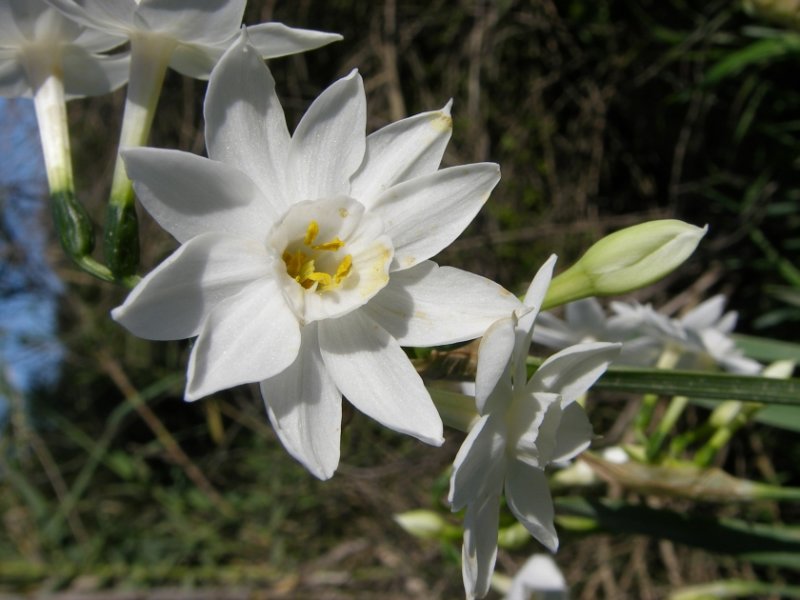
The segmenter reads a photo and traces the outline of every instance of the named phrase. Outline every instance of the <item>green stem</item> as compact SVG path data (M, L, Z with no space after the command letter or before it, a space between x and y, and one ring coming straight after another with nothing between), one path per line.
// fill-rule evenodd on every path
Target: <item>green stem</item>
M655 394L648 393L643 396L642 404L634 423L635 431L639 440L643 441L647 440L647 430L651 423L655 409L657 405L659 396ZM680 351L672 346L668 345L662 352L657 363L656 368L661 369L670 369L674 367L680 357Z
M673 428L688 404L688 397L684 396L675 396L671 400L663 417L657 426L653 434L647 442L646 449L646 457L649 462L653 462L658 454L664 441Z
M118 148L120 152L126 148L140 147L146 144L168 64L175 46L175 41L155 35L139 33L131 37L131 66L122 126ZM104 249L107 262L116 277L123 280L133 275L138 267L139 257L138 220L136 215L132 183L128 177L120 153L118 153L114 171L106 218L106 226L104 238Z
M52 53L44 50L38 52L31 49L24 57L24 64L34 92L34 103L48 182L52 214L60 242L65 252L80 268L98 278L109 281L113 280L110 271L90 256L94 246L94 233L92 224L87 212L75 195L65 96L60 66L54 60Z

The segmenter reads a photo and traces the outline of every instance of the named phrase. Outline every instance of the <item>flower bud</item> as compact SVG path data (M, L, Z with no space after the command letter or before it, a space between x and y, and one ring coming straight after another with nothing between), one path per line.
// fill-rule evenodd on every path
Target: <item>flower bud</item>
M590 247L577 263L552 280L542 308L546 309L590 296L606 296L623 294L640 288L659 280L679 266L691 255L706 232L708 227L701 228L676 220L657 220L636 225L613 233L603 238Z
M453 526L447 523L439 514L429 510L421 509L417 509L394 515L394 520L407 532L416 537L424 539L442 539L447 536Z

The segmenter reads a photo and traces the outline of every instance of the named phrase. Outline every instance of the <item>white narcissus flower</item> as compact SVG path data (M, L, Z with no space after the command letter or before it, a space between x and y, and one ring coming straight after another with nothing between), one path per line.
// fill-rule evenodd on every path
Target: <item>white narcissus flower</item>
M632 304L614 301L610 306L615 314L610 320L615 327L649 337L663 349L672 348L683 357L676 368L704 368L713 363L730 372L753 375L759 373L763 368L761 364L744 356L731 337L737 321L736 311L724 312L726 300L725 295L717 295L706 300L679 318L673 319L654 310L651 305Z
M45 0L75 21L131 40L134 51L141 45L141 51L154 55L162 55L168 66L185 75L197 78L207 78L215 64L237 37L241 24L247 0ZM309 30L290 28L279 23L265 23L246 28L252 42L264 58L274 58L313 49L341 39L341 35Z
M40 0L0 0L0 95L9 97L32 96L52 78L61 81L66 98L106 94L127 82L128 66L127 53L111 57L98 54L124 43L124 38L77 24Z
M534 322L550 282L555 261L554 255L537 273L524 299L526 308L496 322L486 331L479 348L476 382L476 404L481 417L470 431L455 459L448 499L454 512L465 508L462 569L467 598L482 598L487 592L496 557L500 496L504 493L510 510L532 535L551 551L556 551L558 542L553 522L554 512L544 468L551 463L569 460L588 447L592 436L592 428L582 407L575 402L596 381L619 351L619 344L589 343L570 347L545 360L529 381L526 364Z
M113 314L114 318L140 337L165 340L198 336L189 361L186 399L192 400L242 383L259 382L270 420L286 449L320 479L330 477L338 465L342 394L360 410L390 428L436 445L442 443L442 422L420 378L400 346L431 346L476 338L495 320L521 306L518 299L488 279L427 260L452 242L477 213L500 178L496 164L478 164L438 169L451 132L450 106L395 122L365 137L366 103L361 77L354 72L333 84L314 101L290 137L269 70L243 36L224 56L211 75L205 106L208 159L180 151L139 148L125 152L126 165L141 201L153 217L183 245L144 279Z
M554 349L562 349L578 343L599 341L623 343L620 354L614 363L642 366L652 364L652 359L657 357L661 343L650 336L641 335L627 327L617 318L607 316L603 308L596 298L592 297L568 303L565 307L565 319L561 320L550 312L543 312L538 315L532 342Z

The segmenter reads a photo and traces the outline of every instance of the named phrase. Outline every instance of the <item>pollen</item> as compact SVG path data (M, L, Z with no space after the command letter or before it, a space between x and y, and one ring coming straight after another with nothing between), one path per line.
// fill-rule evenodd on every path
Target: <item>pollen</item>
M287 273L305 289L311 291L326 292L337 288L349 274L352 268L352 255L347 254L340 258L334 255L347 244L337 236L328 241L314 244L319 234L319 227L318 222L311 220L302 239L290 245L282 254L282 258L286 266Z

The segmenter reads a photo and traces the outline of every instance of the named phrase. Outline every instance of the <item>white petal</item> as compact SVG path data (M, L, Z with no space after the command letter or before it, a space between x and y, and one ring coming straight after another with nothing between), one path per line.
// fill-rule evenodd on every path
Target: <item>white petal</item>
M447 344L477 338L496 320L510 315L520 304L516 297L494 282L474 274L451 267L440 267L429 260L409 269L391 273L388 285L375 296L365 307L370 316L389 332L404 346L429 346Z
M234 296L217 304L203 324L200 334L194 346L189 361L186 400L194 400L217 391L245 383L257 382L278 374L294 362L299 350L301 338L299 325L293 313L285 303L279 286L274 278L266 277L255 282Z
M134 184L137 195L144 206L160 225L182 243L204 232L224 232L244 236L256 240L265 240L276 215L256 186L244 173L224 164L181 151L147 148L137 148L123 151L127 173Z
M338 388L356 408L390 429L413 436L429 444L438 445L443 443L443 428L441 420L420 377L399 345L387 332L358 310L340 318L319 322L320 344L323 360Z
M450 115L451 100L444 108L438 111L426 112L392 123L369 135L366 140L366 149L364 161L360 169L353 175L351 195L369 208L383 191L398 183L420 176L436 172L438 168L452 132L452 119Z
M250 42L258 51L263 59L270 59L290 55L318 48L333 42L343 40L342 36L338 34L298 28L292 28L277 22L270 22L247 27L247 36Z
M529 558L513 579L512 586L504 600L529 600L539 598L547 600L568 600L569 596L565 578L550 555L536 554Z
M362 162L365 148L366 102L362 78L354 71L327 88L312 104L299 123L291 141L288 162L290 176L288 183L294 194L293 201L311 200L338 195L349 195L349 179Z
M246 41L246 35L242 37L228 50L212 73L205 100L205 131L209 157L221 161L246 173L259 187L276 211L281 214L293 203L284 192L284 173L290 138L283 111L275 92L275 84L271 74L262 60Z
M580 341L576 338L575 332L568 324L548 312L543 312L538 314L532 338L535 343L551 348L560 349Z
M214 45L230 38L240 28L246 0L192 0L188 2L175 2L175 0L139 0L136 15L137 28L160 33L182 42Z
M503 479L506 471L505 456L506 433L503 418L496 415L487 415L479 418L465 439L456 456L451 474L448 501L454 512L471 503L479 502L491 495L499 496L502 490Z
M523 304L532 310L525 315L520 317L518 326L523 331L530 331L541 307L546 295L550 283L557 258L557 255L551 255L539 269L530 284L523 300Z
M316 323L302 328L301 333L302 338L300 351L294 362L282 372L261 382L260 389L266 405L269 417L277 434L287 451L314 475L323 480L331 477L338 466L340 451L342 404L341 394L328 374L320 354Z
M552 453L551 462L560 462L570 460L590 446L593 435L593 428L583 408L577 403L573 403L564 408L556 436L556 443Z
M462 549L462 575L467 598L483 598L488 592L496 561L499 519L499 495L492 495L478 505L471 505L467 507L464 519L464 539Z
M495 322L487 329L481 340L478 353L478 363L475 381L475 396L477 408L480 414L502 410L510 403L512 394L511 383L510 362L513 352L516 339L515 332L515 319L509 317Z
M214 67L219 61L225 52L236 40L236 35L229 43L219 46L212 46L189 44L179 44L173 50L169 60L169 67L181 74L191 78L203 80L208 80Z
M534 467L544 468L550 461L556 442L556 436L562 413L560 402L561 398L556 394L545 392L539 392L532 394L524 394L517 396L507 417L509 424L508 444L513 446L516 458Z
M570 326L582 334L590 334L602 331L605 325L606 316L601 304L593 297L591 297L568 303L565 309L566 315L566 319ZM614 341L606 339L599 339L596 341Z
M565 406L574 401L586 392L605 371L610 363L619 355L621 344L603 343L586 343L569 347L548 358L537 370L528 386L528 392L544 391L559 394L563 399L561 403Z
M558 540L554 525L554 508L546 477L544 471L520 462L513 462L510 466L506 481L506 501L510 509L515 516L537 540L553 553L558 549Z
M69 98L102 95L115 90L127 82L129 69L129 55L101 56L90 54L85 50L76 46L68 46L63 49L62 64L64 75L65 94Z
M124 304L112 311L112 317L138 337L156 340L184 339L197 335L204 319L219 302L236 294L253 281L267 275L271 270L271 259L259 244L222 234L211 233L197 236L182 246L143 279L129 295Z
M382 218L395 247L395 262L399 269L407 269L434 255L446 247L461 234L487 200L491 191L500 179L499 166L489 163L481 163L448 168L395 185L380 195L371 210Z
M133 15L136 7L135 0L44 0L49 4L56 8L71 19L83 25L116 34L124 34L129 32L133 23Z
M35 24L36 16L35 12L29 10L33 7L33 3L28 0L21 2L17 0L6 0L0 3L0 38L2 46L7 47L18 46L26 43Z
M722 294L719 294L706 300L681 317L680 322L686 328L699 330L714 327L715 323L722 317L727 298Z

